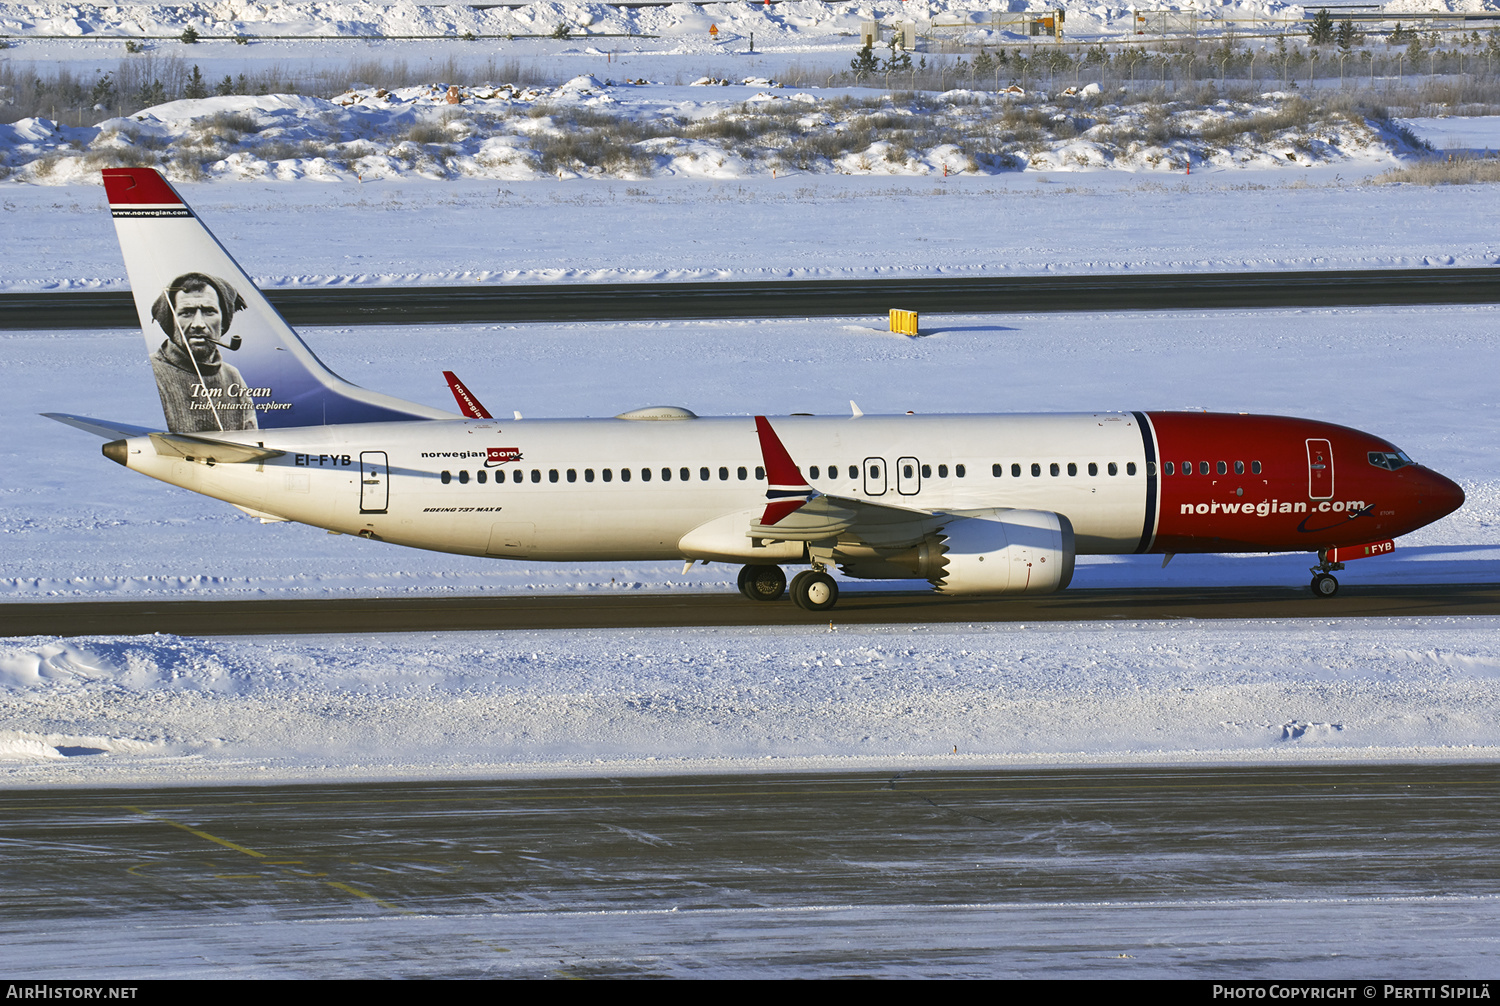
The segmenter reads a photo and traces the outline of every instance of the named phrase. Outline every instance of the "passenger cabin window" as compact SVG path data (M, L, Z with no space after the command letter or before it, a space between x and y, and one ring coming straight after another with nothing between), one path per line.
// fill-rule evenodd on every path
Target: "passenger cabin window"
M681 481L689 481L691 474L690 469L686 467L679 468L679 477Z
M848 467L848 477L852 480L858 480L858 468L855 464Z
M1223 461L1216 462L1216 473L1222 475L1227 474L1227 464Z
M1135 462L1127 462L1126 471L1127 476L1135 476L1137 473L1137 466Z
M992 465L992 477L999 478L1003 476L1003 464L996 463Z
M1098 476L1098 463L1090 462L1087 469L1089 476Z
M726 481L729 479L729 468L721 466L718 471L719 480Z
M468 470L460 470L458 477L459 484L467 484L470 478Z
M1251 466L1252 474L1261 474L1262 469L1260 461L1252 461Z
M1164 475L1174 475L1174 465L1171 461L1164 464Z
M553 469L548 472L548 479L550 483L557 483L559 480L559 470Z
M480 470L476 472L476 482L483 485L487 480L487 472Z
M1041 465L1038 463L1031 463L1031 473L1032 477L1040 477L1041 473Z
M1075 477L1078 473L1078 467L1076 463L1069 462L1067 466L1067 472L1070 477Z
M1118 473L1118 465L1114 461L1107 464L1107 472L1109 476L1116 476Z
M947 478L949 473L948 470L948 466L944 464L940 464L938 467L938 478Z
M1055 462L1049 464L1049 472L1052 477L1057 477L1060 473L1060 465Z
M814 465L810 467L808 478L811 480L816 480L820 478L820 466ZM757 472L761 471L758 467Z
M1243 461L1234 461L1234 473L1241 475L1245 473L1245 466Z
M448 470L443 470L440 475L440 480L443 485L447 485L451 483L452 479L452 473Z
M623 482L627 482L631 481L632 474L630 469L626 468L621 470L620 475L620 480Z
M584 469L584 481L587 483L592 483L595 478L595 473L593 469Z
M757 466L755 469L755 480L765 480L766 476L765 469L761 466Z
M603 482L607 483L611 482L613 478L613 474L611 469L603 469L601 472L601 477Z
M962 479L966 474L966 467L962 464L955 465L955 476Z
M921 465L921 473L923 478L930 478L932 473L931 465L926 464ZM909 479L913 474L913 469L911 465L905 465L903 472L904 476Z
M1012 463L1011 470L1012 477L1020 477L1022 473L1022 466L1018 463Z
M540 470L533 469L531 472L531 483L540 483L541 479L541 474Z
M1201 461L1199 464L1199 475L1208 475L1210 472L1210 463L1206 461Z
M737 469L737 479L743 481L748 478L748 473L747 468L743 466L739 466Z
M651 469L647 468L643 468L641 471L641 481L650 481L652 474Z

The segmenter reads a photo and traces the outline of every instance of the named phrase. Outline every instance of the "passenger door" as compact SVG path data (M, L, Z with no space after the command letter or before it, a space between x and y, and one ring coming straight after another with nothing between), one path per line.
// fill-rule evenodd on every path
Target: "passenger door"
M1309 476L1309 498L1314 499L1330 499L1334 493L1334 467L1330 440L1322 439L1308 439L1306 443L1307 449Z
M387 453L382 451L367 451L360 454L361 475L360 514L382 514L388 511L388 488L389 470Z

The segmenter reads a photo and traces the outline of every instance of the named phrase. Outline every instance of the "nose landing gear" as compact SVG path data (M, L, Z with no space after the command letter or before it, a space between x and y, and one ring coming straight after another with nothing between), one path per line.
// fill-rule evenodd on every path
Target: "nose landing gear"
M1309 568L1314 575L1310 584L1310 588L1315 596L1321 598L1331 598L1337 594L1339 587L1337 579L1332 575L1330 571L1343 570L1345 565L1343 562L1328 562L1326 551L1319 551L1320 564Z
M1315 596L1325 598L1335 596L1339 588L1339 584L1336 578L1330 574L1320 572L1313 576L1310 586Z

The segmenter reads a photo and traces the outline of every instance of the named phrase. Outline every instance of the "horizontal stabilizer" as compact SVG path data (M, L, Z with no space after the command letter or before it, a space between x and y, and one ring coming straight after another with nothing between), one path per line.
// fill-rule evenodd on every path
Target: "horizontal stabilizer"
M42 416L77 428L111 441L141 436L154 432L152 428L59 413L43 413Z
M209 463L257 463L284 456L284 451L257 446L227 442L189 434L156 432L149 435L158 455L182 457L187 460Z

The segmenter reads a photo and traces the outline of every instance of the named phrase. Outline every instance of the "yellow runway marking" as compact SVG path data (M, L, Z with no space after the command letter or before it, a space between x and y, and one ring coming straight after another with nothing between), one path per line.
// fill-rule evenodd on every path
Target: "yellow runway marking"
M361 898L369 900L385 908L411 916L414 913L401 909L394 905L342 882L334 881L326 881L328 885Z
M183 830L195 836L249 856L260 859L266 859L265 855L238 844L184 824L158 814L135 807L126 807L131 811Z
M180 829L200 838L265 862L269 865L279 866L293 876L279 882L284 883L326 877L327 873L285 869L292 866L305 865L305 861L269 861L265 854L166 817L134 806L126 806L133 812ZM409 915L414 914L375 896L340 881L324 881L327 885L390 910ZM248 874L242 875L215 874L218 879L260 879L259 875Z

